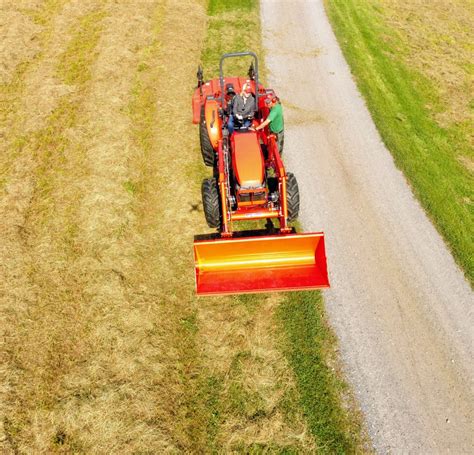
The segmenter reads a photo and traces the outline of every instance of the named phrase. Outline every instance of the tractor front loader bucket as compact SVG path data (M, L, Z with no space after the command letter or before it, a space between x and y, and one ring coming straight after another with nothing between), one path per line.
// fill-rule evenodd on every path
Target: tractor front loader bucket
M196 283L196 290L198 295L215 294L232 294L322 288L329 286L323 233L306 233L302 234L274 235L210 240L195 240L194 245Z

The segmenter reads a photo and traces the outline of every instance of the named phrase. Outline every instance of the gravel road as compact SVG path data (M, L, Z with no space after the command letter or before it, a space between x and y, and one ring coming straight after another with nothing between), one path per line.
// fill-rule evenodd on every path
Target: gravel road
M383 144L353 80L328 22L321 0L261 0L261 12L270 84L282 97L286 123L286 163L298 178L302 200L301 220L306 231L325 230L330 275L332 287L324 295L331 322L339 337L344 368L359 400L376 450L381 453L474 453L473 332L473 293L439 235L414 197L407 182Z

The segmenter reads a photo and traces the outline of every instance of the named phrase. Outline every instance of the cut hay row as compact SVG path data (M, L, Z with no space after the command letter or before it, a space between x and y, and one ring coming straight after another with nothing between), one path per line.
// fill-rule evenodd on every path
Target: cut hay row
M30 81L37 78L40 84L53 84L52 92L59 94L57 103L44 111L43 124L22 138L24 145L8 176L2 227L10 235L2 253L4 293L7 307L6 334L6 408L4 425L6 449L28 452L48 452L58 445L67 450L112 450L124 445L132 433L144 448L162 441L159 432L149 430L146 424L130 426L128 422L144 422L142 401L127 400L128 393L120 377L129 377L124 365L133 368L137 345L123 344L117 335L128 324L126 311L117 315L117 309L127 304L120 274L124 263L131 262L131 246L120 242L120 233L131 218L130 200L123 186L131 142L128 131L129 121L126 111L134 75L129 69L137 64L136 50L148 45L152 38L149 24L155 5L144 5L131 9L128 4L71 2L59 12L69 27L51 30L51 39L46 41L41 60L25 72L20 104L32 105L27 93L35 94L36 88ZM141 387L132 387L131 397L139 392ZM79 13L69 21L72 10ZM63 44L60 50L53 47L55 43ZM122 348L129 356L117 354Z

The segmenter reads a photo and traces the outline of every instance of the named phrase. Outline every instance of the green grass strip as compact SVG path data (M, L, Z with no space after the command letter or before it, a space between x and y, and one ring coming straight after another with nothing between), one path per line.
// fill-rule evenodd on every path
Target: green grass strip
M258 56L260 61L263 62L263 57L260 37L259 2L248 0L231 0L227 1L217 0L210 0L208 7L208 14L209 18L208 29L204 50L201 57L205 73L205 79L211 79L219 75L219 60L224 53L248 51L254 51ZM252 58L228 59L224 65L224 72L226 76L246 75ZM265 71L260 71L261 76Z
M208 6L208 14L211 16L217 15L217 14L231 11L250 12L256 9L258 3L253 0L229 0L225 1L221 0L210 0Z
M208 80L218 76L219 72L219 61L222 54L237 51L251 50L259 54L261 48L259 40L255 40L255 36L260 37L260 28L258 10L258 3L251 0L209 0L207 9L208 21L208 26L204 44L201 55L201 62L204 72L204 79ZM241 354L238 354L229 373L236 378L228 391L223 390L225 379L219 375L206 374L201 378L198 398L202 404L202 417L207 420L206 430L207 436L206 444L208 453L221 453L222 449L219 445L219 437L223 421L231 415L245 414L255 407L254 397L250 397L241 390L238 367ZM225 75L247 74L250 60L232 59L225 66ZM202 179L208 177L209 169L204 167L200 155L190 167L190 174L195 181L200 183ZM247 446L235 448L238 452L257 453ZM243 20L240 16L243 11L247 14ZM253 296L243 296L249 297L251 301ZM258 296L259 302L263 299Z
M350 415L342 405L342 397L348 390L347 385L329 365L328 359L334 356L335 338L326 320L323 301L320 292L305 292L286 293L284 302L280 306L277 313L284 335L283 350L294 372L300 396L300 402L307 420L309 428L317 442L320 453L352 453L362 450L361 425L357 415Z
M434 114L445 109L432 82L418 72L403 63L401 55L404 45L399 35L384 24L379 7L371 2L361 2L357 0L334 0L326 3L328 13L344 54L355 76L358 86L366 101L375 123L386 145L393 155L397 166L405 173L415 194L449 245L455 258L472 284L474 280L474 181L472 173L460 162L464 156L473 159L473 151L468 141L464 125L458 123L443 128L434 121Z

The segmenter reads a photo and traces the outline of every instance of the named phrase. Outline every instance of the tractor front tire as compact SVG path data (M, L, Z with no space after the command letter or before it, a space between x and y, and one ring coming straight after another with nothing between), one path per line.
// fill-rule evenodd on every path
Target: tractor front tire
M212 146L207 129L206 120L205 121L204 111L201 112L200 126L199 130L200 134L200 141L201 151L203 159L205 165L210 167L214 166L215 160L215 152Z
M202 185L202 198L204 211L206 220L209 227L214 228L220 228L221 224L221 217L220 208L219 193L217 183L215 178L211 178L203 180Z
M287 193L287 203L288 221L293 221L298 217L300 205L300 201L298 184L296 178L293 173L287 172L287 183L286 187Z

